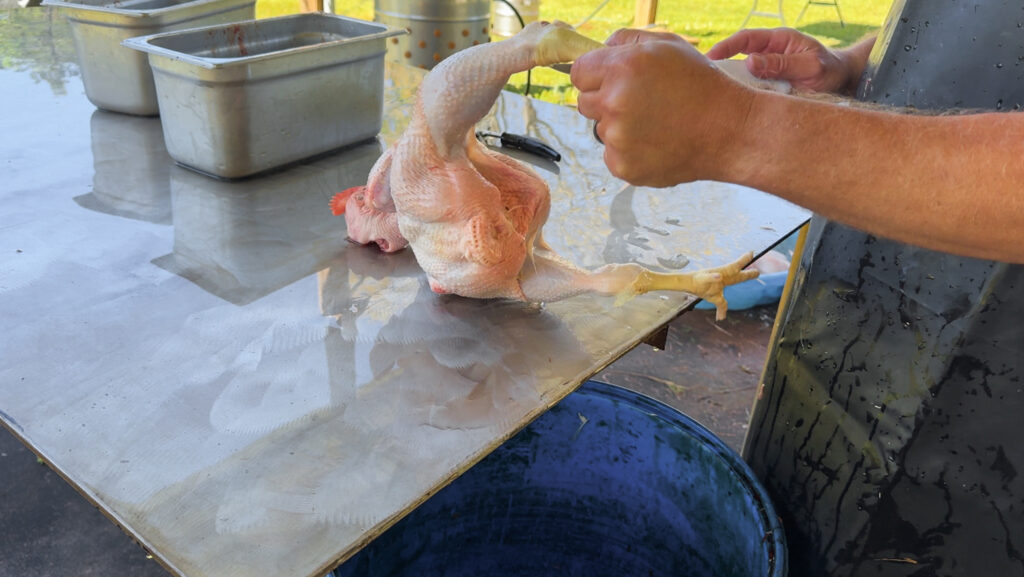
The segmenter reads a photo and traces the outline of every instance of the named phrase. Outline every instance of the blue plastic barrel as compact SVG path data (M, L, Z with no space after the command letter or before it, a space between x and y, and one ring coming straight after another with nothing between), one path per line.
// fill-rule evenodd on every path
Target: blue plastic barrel
M784 534L767 495L741 458L710 432L678 411L640 394L591 380L449 485L336 570L336 576L434 576L457 577L503 576L786 577L787 561Z

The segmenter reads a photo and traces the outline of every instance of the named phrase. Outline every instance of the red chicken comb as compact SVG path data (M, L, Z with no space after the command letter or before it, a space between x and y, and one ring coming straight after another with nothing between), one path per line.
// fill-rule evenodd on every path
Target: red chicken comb
M347 201L354 193L366 187L364 186L354 186L335 194L330 201L330 207L333 214L337 216L345 213Z

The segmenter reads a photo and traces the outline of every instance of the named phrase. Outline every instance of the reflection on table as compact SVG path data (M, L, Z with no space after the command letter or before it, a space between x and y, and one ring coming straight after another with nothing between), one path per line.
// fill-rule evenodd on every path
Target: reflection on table
M154 264L186 278L227 301L243 305L320 270L326 261L336 254L344 237L344 221L330 212L328 202L333 193L366 182L370 169L383 151L381 144L376 140L353 146L324 158L260 178L238 181L219 181L176 165L170 172L171 201L174 217L174 248L172 253L154 260Z
M169 172L171 167L159 119L118 114L96 109L91 116L90 125L94 174L92 192L74 198L76 202L84 208L127 218L132 218L160 224L170 224L172 219L169 189Z

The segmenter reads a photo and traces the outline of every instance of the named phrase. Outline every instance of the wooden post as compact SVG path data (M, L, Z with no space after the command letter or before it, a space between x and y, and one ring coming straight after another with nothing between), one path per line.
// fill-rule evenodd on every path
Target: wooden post
M300 0L301 12L322 12L324 9L324 0Z
M635 7L635 12L634 27L643 28L655 23L657 10L657 0L636 0Z

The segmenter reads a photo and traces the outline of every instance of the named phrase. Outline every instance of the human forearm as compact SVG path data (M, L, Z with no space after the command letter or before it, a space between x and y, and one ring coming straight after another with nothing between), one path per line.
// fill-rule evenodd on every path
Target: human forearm
M948 117L904 115L749 89L728 79L692 47L672 37L632 31L621 36L614 46L589 53L577 59L572 71L573 82L580 90L578 110L596 122L596 131L605 144L604 160L613 174L636 185L665 186L704 178L749 185L797 203L826 216L880 236L958 254L1024 263L1024 113L1003 113ZM827 65L825 75L812 75L833 91L851 71ZM865 56L870 49L865 43L850 53ZM770 38L793 39L792 33Z
M948 117L913 116L850 108L770 94L757 94L745 123L730 138L730 144L716 178L747 185L779 195L825 216L881 236L926 247L971 256L1024 263L1024 116L1011 113Z

